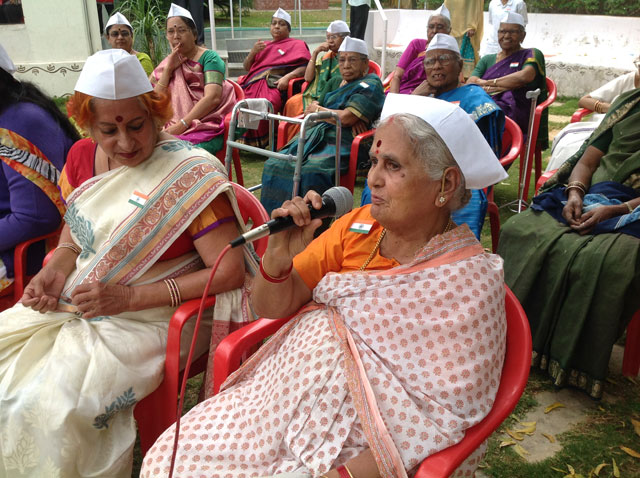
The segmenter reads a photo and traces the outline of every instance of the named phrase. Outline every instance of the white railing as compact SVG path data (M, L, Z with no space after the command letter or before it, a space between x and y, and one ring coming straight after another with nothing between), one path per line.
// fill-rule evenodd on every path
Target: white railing
M381 71L383 80L385 76L386 58L387 40L388 20L386 14L379 0L374 0L378 11L382 19L383 25L383 39L381 57Z

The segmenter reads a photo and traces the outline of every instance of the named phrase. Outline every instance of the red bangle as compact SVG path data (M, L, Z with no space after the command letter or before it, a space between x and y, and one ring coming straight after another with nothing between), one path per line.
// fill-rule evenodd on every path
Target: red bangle
M291 274L293 267L293 262L290 267L283 276L278 277L274 277L270 275L264 270L263 266L263 262L261 259L260 264L260 272L264 279L272 283L279 283L283 282L288 279Z
M347 465L343 465L339 467L335 470L339 473L340 478L353 478L353 476L346 466Z

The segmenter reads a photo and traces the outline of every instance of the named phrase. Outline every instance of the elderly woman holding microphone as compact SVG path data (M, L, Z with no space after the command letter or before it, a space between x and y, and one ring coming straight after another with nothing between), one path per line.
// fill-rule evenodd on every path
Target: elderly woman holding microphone
M136 433L132 410L136 403L154 390L162 380L169 319L181 301L201 296L218 252L238 233L241 216L222 164L205 151L160 130L171 112L169 96L155 93L138 59L120 49L101 51L88 58L77 83L72 101L74 115L106 155L104 162L94 162L91 155L77 166L89 165L86 171L66 171L82 180L78 186L64 189L67 211L59 245L45 267L28 283L21 303L0 314L0 450L0 476L15 476L23 471L30 476L86 477L91 476L130 477ZM241 304L245 270L242 251L234 251L224 259L208 293L217 294L216 333L228 332L233 319L218 313L219 300Z
M368 177L373 193L373 203L344 215L314 241L312 236L322 221L310 218L309 207L320 208L321 196L311 190L304 199L297 197L273 211L272 217L291 216L299 227L271 237L250 297L257 313L272 318L296 315L225 382L220 393L196 406L183 419L174 477L200 476L221 477L234 470L237 477L286 475L300 477L405 477L427 456L461 441L467 429L480 421L490 411L498 385L505 349L505 319L502 259L486 252L466 226L456 226L449 215L468 199L468 188L482 188L503 179L506 174L472 120L457 106L437 99L389 94L370 152L372 164ZM159 439L144 459L142 477L167 476L174 430L170 428ZM475 466L467 461L458 471L471 473ZM471 459L477 460L484 450L478 450Z

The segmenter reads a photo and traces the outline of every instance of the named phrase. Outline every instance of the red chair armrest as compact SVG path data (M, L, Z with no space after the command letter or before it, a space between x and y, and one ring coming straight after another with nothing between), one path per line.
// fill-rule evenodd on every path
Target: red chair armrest
M362 141L374 135L376 129L372 129L356 136L352 143L350 153L349 166L347 174L341 177L340 185L349 189L353 193L355 185L355 181L357 172L357 166L358 152Z
M214 386L213 393L217 394L222 384L230 374L234 372L239 366L244 353L251 347L273 334L288 321L291 317L277 319L259 319L244 327L230 334L221 341L216 349L214 357Z
M585 108L581 108L581 109L576 110L573 114L571 118L571 123L579 122L585 117L595 112L593 111Z
M284 121L279 121L278 125L277 138L277 143L276 150L280 150L285 144L285 137L286 139L288 129L295 124ZM304 117L304 113L299 115L295 117L301 119Z
M49 247L55 247L62 229L62 224L59 228L52 232L22 242L15 247L14 252L14 274L15 278L14 285L14 300L17 301L22 297L27 281L27 256L28 248L35 243L46 239ZM44 266L45 261L43 261Z
M536 195L537 195L540 188L544 183L556 173L557 169L547 172L546 172L540 176L539 180L537 181L535 191Z
M295 84L300 82L304 83L304 77L295 77L297 78L290 79L288 84L287 97L289 98L294 95L293 91L295 86Z

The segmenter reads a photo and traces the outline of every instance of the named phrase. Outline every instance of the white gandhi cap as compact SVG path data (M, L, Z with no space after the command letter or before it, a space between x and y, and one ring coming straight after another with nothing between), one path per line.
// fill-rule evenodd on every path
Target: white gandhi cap
M500 23L515 24L522 25L520 26L525 27L525 24L523 16L517 13L513 12L504 12L500 19Z
M145 72L137 58L121 49L110 49L97 52L88 58L81 72L75 87L76 91L98 98L110 100L119 100L134 97L152 91L152 86Z
M14 64L10 58L8 54L0 43L0 67L8 73L12 75L15 73L16 69Z
M477 126L467 113L458 106L443 100L427 97L388 93L381 115L382 120L399 113L406 113L414 115L422 119L432 126L445 143L462 172L468 189L481 189L497 183L507 178L507 174Z
M331 34L342 33L350 33L350 30L348 26L344 21L340 20L337 20L330 23L327 29L327 33L333 33Z
M283 9L282 8L278 8L278 10L274 13L272 17L274 18L278 18L284 20L291 26L291 18L290 14Z
M105 31L104 29L105 33L109 27L116 24L120 24L125 25L132 29L132 27L130 23L126 17L122 14L118 12L115 12L109 19L105 26Z
M362 54L368 57L368 49L367 45L365 41L347 36L343 41L339 48L339 52L354 52Z
M186 9L173 3L172 3L169 10L167 17L168 18L179 16L186 17L190 19L192 21L194 21L192 16L190 12Z
M436 16L434 15L446 17L450 20L451 20L450 12L449 11L443 2L443 4L435 10L433 12L431 16Z
M433 37L426 50L427 52L432 50L439 49L443 49L452 51L458 53L460 52L456 39L450 35L441 33L437 33Z

